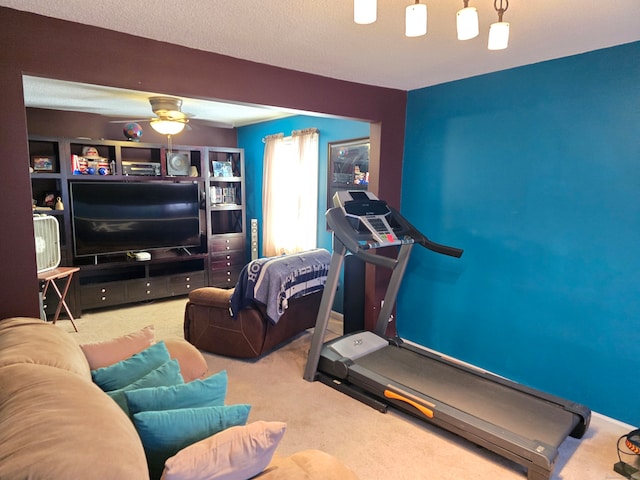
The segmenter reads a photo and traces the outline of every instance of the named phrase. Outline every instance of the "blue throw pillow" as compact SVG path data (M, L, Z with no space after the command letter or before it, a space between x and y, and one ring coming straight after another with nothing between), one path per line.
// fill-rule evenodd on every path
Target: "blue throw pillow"
M131 357L109 366L97 369L91 371L93 380L103 391L111 391L119 389L133 383L137 380L153 370L159 367L171 359L169 352L163 340L132 356Z
M153 387L169 386L173 385L184 384L183 378L180 372L180 367L177 360L173 359L165 363L134 382L120 389L108 392L105 392L129 415L130 415L125 394L136 389L142 388Z
M226 396L228 379L226 371L222 371L203 380L194 380L188 383L178 384L171 384L171 386L152 386L156 388L127 389L124 393L128 406L128 410L132 415L142 411L156 411L211 406L223 406Z
M243 403L238 405L205 407L159 411L140 412L133 415L134 423L143 444L147 458L151 479L157 479L161 477L165 461L187 446L213 435L232 426L246 425L251 406Z

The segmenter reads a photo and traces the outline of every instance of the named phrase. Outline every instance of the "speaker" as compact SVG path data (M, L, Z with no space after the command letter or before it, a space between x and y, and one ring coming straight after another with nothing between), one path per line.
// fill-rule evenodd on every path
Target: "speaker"
M189 153L181 152L173 152L168 154L167 155L167 174L170 176L188 176L191 164L190 163Z
M254 260L258 258L258 223L257 219L251 219L251 260Z

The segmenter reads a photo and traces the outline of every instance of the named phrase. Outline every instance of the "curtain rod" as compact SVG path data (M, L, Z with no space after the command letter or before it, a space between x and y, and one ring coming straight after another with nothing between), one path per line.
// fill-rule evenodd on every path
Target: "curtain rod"
M297 130L292 130L291 136L295 136L307 134L318 133L319 135L319 129L315 127L303 129ZM263 137L262 142L266 143L267 140L274 139L284 138L284 133L279 133L273 134Z

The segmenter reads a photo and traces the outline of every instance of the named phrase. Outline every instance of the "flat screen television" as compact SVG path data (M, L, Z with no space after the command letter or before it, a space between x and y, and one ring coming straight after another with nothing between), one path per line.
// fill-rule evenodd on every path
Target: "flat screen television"
M93 181L95 182L71 182L70 186L73 232L74 253L76 257L105 255L150 250L200 246L199 188L197 183L141 182Z

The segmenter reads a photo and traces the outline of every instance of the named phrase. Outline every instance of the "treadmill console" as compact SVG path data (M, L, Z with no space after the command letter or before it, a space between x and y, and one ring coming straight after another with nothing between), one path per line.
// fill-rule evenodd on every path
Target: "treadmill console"
M378 248L384 246L399 245L405 243L412 243L413 239L406 237L399 238L396 234L392 225L398 226L393 219L393 213L386 202L378 199L373 193L366 191L337 191L333 199L335 207L341 208L346 218L357 234L361 248Z

